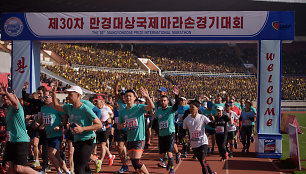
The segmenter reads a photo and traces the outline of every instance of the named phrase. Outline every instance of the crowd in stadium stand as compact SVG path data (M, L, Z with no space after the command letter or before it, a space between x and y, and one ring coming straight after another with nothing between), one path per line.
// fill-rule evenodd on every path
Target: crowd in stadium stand
M40 79L41 85L46 87L49 90L51 90L51 87L55 85L54 84L57 80L54 78L47 77L47 75L42 73L40 75ZM68 89L70 87L67 83L67 85L62 85L64 84L60 81L58 81L58 86L57 91L61 93L62 93L66 90L64 89Z
M107 67L137 69L138 67L136 62L137 56L151 59L156 65L164 71L178 71L209 72L216 73L223 72L245 72L238 57L231 48L224 44L213 45L181 45L141 44L133 45L133 52L128 50L130 47L119 44L52 44L43 44L44 49L50 49L56 52L71 64L75 64ZM257 80L253 77L235 78L214 76L216 77L184 76L173 76L169 75L164 78L157 75L152 75L121 73L122 79L124 79L125 89L133 85L135 89L144 84L151 92L162 86L169 87L178 84L182 87L188 98L193 98L201 94L212 95L222 94L227 95L233 95L239 98L244 97L254 99L256 98L256 88ZM90 71L85 69L76 70L67 67L49 66L48 68L59 75L87 89L97 93L106 93L111 89L114 76L118 73ZM283 44L283 74L306 74L306 69L301 67L306 63L306 52L302 49L304 44ZM305 79L300 77L283 77L282 82L282 99L287 100L299 100L306 99ZM249 63L257 66L257 53L256 44L237 44L242 51L242 57L245 63Z
M136 62L137 58L133 53L125 49L121 48L119 44L60 44L51 43L42 45L43 49L51 50L55 52L64 59L71 64L85 65L90 66L109 67L118 68L122 68L137 69L138 67Z
M216 76L212 77L204 76L174 76L168 75L166 78L178 85L182 86L182 91L187 94L188 97L193 98L201 94L205 94L207 96L212 96L213 98L219 95L230 96L234 96L238 98L248 98L254 100L256 99L256 78L252 77L242 77L238 78L234 77L220 77Z
M306 49L306 44L304 43L293 43L289 44L283 44L282 53L282 58L283 56L282 63L282 73L285 74L305 75L306 75L306 70L305 66L306 62L306 52L305 47Z
M284 100L306 100L306 78L304 77L291 77L283 76L282 80L281 91L281 99Z
M118 73L97 71L93 71L82 69L77 70L64 66L46 66L46 68L86 89L90 90L97 93L110 93L112 88L115 76L119 74L122 78L121 88L122 87L126 89L133 87L138 91L141 85L151 91L153 91L155 96L156 90L163 86L170 90L175 85L179 85L184 93L185 93L187 98L194 98L203 94L214 97L218 95L229 96L234 96L238 98L248 98L252 100L256 100L256 93L257 79L254 77L222 77L216 76L212 77L204 76L176 76L168 75L164 78L156 74L147 75L143 74L123 73ZM284 100L306 100L306 78L283 77L282 82L282 94L281 98Z
M137 45L135 51L139 55L142 57L151 59L162 71L182 71L205 72L220 72L224 73L237 72L246 72L242 67L241 62L234 53L227 45L207 47L203 46L190 46L182 45L178 46L172 45Z
M171 83L164 78L156 74L147 75L143 74L124 73L120 73L96 71L92 71L80 68L78 70L63 66L46 66L46 68L54 72L58 75L63 77L80 86L96 93L108 93L112 92L112 88L114 84L115 76L119 74L121 77L121 88L129 89L134 88L137 92L141 86L145 87L150 91L155 91L162 86L170 89L170 86L172 89Z
M179 46L169 45L146 45L146 44L134 46L133 53L129 51L130 47L123 47L119 44L56 44L50 43L43 45L43 49L53 50L71 64L105 67L122 68L136 69L139 68L136 61L138 56L144 58L149 58L163 71L182 71L205 72L219 72L223 73L240 72L245 72L241 62L235 54L232 49L225 45L219 46L207 47L201 46L189 46L183 45Z
M298 75L305 75L306 73L306 68L305 70L304 66L306 63L306 52L305 47L306 49L306 43L302 42L292 42L294 43L286 44L286 43L282 45L282 74L285 75L293 75L291 74ZM239 44L239 46L242 51L243 56L242 56L245 63L249 64L253 64L257 67L257 45L255 44Z

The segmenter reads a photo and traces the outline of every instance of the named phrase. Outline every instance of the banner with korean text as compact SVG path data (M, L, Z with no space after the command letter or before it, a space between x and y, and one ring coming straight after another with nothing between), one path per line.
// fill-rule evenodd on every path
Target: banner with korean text
M15 90L17 97L20 98L22 97L22 88L25 82L30 82L31 68L31 41L13 41L12 44L12 63L11 67L12 83L12 89ZM31 92L29 88L27 92Z
M182 12L179 11L175 12L73 12L67 13L63 12L55 13L2 13L2 40L106 40L110 41L121 40L172 40L176 41L205 40L259 40L263 38L267 39L282 40L294 40L294 12L282 11L188 11Z

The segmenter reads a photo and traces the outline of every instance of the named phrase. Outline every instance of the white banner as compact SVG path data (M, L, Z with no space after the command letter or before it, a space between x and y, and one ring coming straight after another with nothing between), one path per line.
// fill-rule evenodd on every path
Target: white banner
M280 51L281 41L277 40L261 40L260 43L259 77L258 94L258 124L259 128L258 133L263 134L279 134L280 130L280 93L281 71L281 53Z
M22 88L24 84L26 81L30 82L31 66L30 61L31 63L31 41L13 41L12 54L12 67L11 71L12 77L12 89L15 90L17 97L21 98L22 96ZM29 90L29 88L27 92L31 92Z
M76 36L92 37L103 36L176 36L200 36L207 35L211 37L218 36L232 36L253 36L258 34L265 25L268 18L268 11L256 11L252 12L248 11L214 11L200 12L194 11L192 12L92 12L70 13L27 13L25 14L27 24L31 31L38 37L51 36L63 37Z
M289 124L288 128L289 132L289 144L290 158L298 169L301 170L301 166L300 153L299 148L298 133L297 129L298 130L296 126L292 124Z

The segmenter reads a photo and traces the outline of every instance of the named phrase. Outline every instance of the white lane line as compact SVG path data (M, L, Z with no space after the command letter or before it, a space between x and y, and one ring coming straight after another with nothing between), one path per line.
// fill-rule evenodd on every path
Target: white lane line
M183 161L183 159L181 159L179 163L178 163L174 169L175 172L179 167Z
M225 161L226 174L229 174L228 165L228 160Z
M280 170L278 166L274 163L272 159L269 159L269 160L272 164L274 168L278 171ZM281 174L285 174L283 172L279 172Z

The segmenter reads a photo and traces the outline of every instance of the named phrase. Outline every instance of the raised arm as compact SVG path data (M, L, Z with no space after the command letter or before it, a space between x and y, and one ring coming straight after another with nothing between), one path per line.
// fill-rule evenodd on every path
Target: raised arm
M175 95L175 103L173 107L172 108L173 111L176 111L178 109L179 103L179 90L178 86L175 86L172 91Z
M150 111L155 108L155 106L149 95L148 91L142 87L140 89L142 95L145 99L147 104L145 107L146 112L147 111Z
M56 91L58 86L58 82L56 82L52 89L52 104L55 110L62 112L64 112L63 107L64 106L59 104L57 99L56 96Z
M0 94L3 95L7 96L8 100L10 100L10 103L11 101L13 108L14 106L14 109L18 110L19 108L19 104L18 100L15 96L14 94L10 93L8 93L7 89L7 85L6 87L3 83L0 83Z
M27 87L28 89L29 83L30 82L25 82L22 88L22 97L24 101L28 101L29 100L29 96L26 92Z

